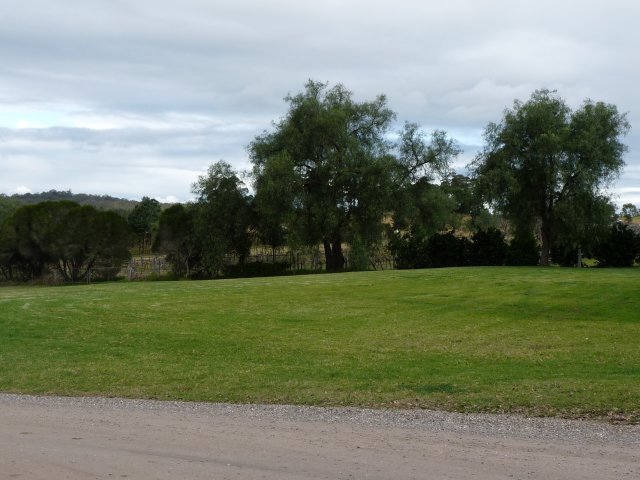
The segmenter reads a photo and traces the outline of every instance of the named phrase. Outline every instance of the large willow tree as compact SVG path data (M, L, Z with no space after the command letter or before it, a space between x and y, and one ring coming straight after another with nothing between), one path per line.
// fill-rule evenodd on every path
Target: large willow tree
M571 239L578 247L593 233L595 225L608 222L606 205L608 201L605 188L619 173L624 165L623 157L626 147L620 141L630 128L625 115L620 113L614 105L586 100L578 110L572 111L556 93L548 90L538 90L525 103L515 100L513 108L506 110L501 123L490 123L485 130L485 147L472 164L476 184L485 199L509 217L515 227L521 232L537 230L541 243L540 265L550 264L550 254L554 241Z
M339 84L330 88L324 83L308 81L303 92L285 99L289 104L287 115L274 125L274 131L259 135L249 147L256 195L255 204L263 235L270 243L283 242L285 235L305 245L323 244L327 270L338 270L344 267L343 241L366 251L379 240L385 214L392 212L397 198L407 186L435 169L443 170L448 164L450 157L459 151L442 132L434 132L431 144L427 143L416 125L407 124L398 142L390 142L389 135L395 115L387 106L386 98L382 95L371 101L357 102L350 91Z

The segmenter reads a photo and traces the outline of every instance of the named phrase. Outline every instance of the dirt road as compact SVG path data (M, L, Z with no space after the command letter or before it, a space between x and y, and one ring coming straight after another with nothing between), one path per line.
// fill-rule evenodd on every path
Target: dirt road
M609 479L640 478L640 426L616 426L593 422L534 419L511 416L450 414L424 411L386 411L275 406L220 405L91 398L36 397L0 394L0 479L41 479L364 479Z

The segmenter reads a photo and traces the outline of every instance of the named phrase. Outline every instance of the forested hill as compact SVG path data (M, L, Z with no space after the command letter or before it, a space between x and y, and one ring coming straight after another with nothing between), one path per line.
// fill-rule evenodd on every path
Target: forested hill
M36 193L16 194L9 196L2 195L5 201L9 201L17 206L35 204L46 201L52 201L67 200L75 202L81 205L90 205L100 210L108 210L115 211L122 214L127 214L140 202L104 195L99 195L79 193L78 194L72 193L70 190L64 191L51 190L47 192Z

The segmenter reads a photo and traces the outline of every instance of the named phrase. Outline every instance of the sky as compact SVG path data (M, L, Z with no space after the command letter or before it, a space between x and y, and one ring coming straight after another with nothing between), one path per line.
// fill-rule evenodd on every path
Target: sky
M61 190L106 195L138 200L146 196L169 202L191 200L191 185L215 161L224 160L241 170L250 168L246 146L288 111L284 96L301 92L308 79L344 85L362 102L384 93L397 116L397 130L405 121L418 122L425 130L444 129L461 144L464 152L453 165L461 173L482 147L482 133L488 122L497 122L516 99L526 101L535 89L554 88L573 110L588 98L613 104L626 113L632 129L626 137L626 168L610 190L616 203L640 203L640 62L636 61L640 38L640 1L544 0L454 0L428 1L326 0L319 2L284 0L56 0L0 0L0 194Z

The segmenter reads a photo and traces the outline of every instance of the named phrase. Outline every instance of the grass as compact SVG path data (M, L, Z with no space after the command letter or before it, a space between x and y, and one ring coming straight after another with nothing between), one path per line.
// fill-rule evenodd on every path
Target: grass
M417 408L438 408L461 411L521 412L536 415L613 417L636 422L640 416L640 269L463 268L414 271L391 271L194 282L113 283L67 287L8 287L0 289L0 391L38 394L95 395L202 401L282 403Z

